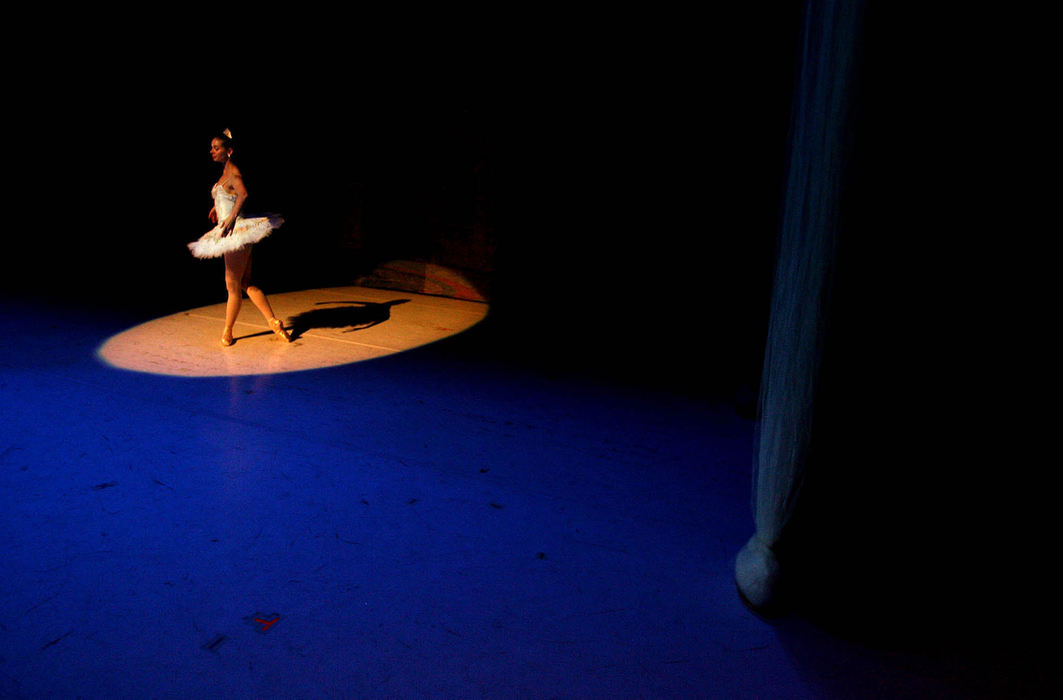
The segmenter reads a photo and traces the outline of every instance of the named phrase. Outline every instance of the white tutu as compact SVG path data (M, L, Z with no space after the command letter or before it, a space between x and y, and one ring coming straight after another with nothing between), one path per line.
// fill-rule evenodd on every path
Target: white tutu
M281 216L271 214L264 216L249 218L238 218L232 232L227 236L223 236L221 228L217 226L202 236L197 240L188 244L188 248L195 257L204 259L220 257L226 253L234 251L263 240L275 229L281 226L285 222Z

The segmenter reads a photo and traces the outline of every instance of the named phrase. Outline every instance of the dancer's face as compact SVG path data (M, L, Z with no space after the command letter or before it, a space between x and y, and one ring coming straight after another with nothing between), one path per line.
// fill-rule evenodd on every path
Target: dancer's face
M211 143L211 154L212 158L215 162L224 163L228 160L231 154L231 149L226 149L220 139L214 138Z

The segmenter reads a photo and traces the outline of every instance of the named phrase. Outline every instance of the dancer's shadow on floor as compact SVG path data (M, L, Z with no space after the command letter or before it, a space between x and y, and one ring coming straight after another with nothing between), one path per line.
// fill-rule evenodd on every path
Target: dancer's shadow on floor
M303 333L316 328L343 328L345 333L369 328L389 320L392 307L410 301L409 299L397 299L381 303L356 301L317 302L316 306L329 305L330 308L315 309L301 313L291 318L290 325L292 340L299 338Z

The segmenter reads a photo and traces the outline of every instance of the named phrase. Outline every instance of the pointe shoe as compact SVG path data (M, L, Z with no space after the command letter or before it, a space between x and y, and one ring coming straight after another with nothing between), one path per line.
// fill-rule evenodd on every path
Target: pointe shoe
M271 330L286 342L291 342L291 337L288 331L285 330L281 321L277 318L273 318L268 321L268 324Z
M235 342L232 335L231 329L224 329L222 337L220 341L221 345L227 347L232 346Z

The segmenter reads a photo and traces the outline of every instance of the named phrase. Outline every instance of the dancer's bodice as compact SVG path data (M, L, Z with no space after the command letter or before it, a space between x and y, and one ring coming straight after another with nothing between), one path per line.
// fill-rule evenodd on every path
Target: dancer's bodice
M215 209L219 222L229 216L235 204L237 198L237 194L227 192L224 187L219 184L215 184L212 189L212 194L215 204Z

